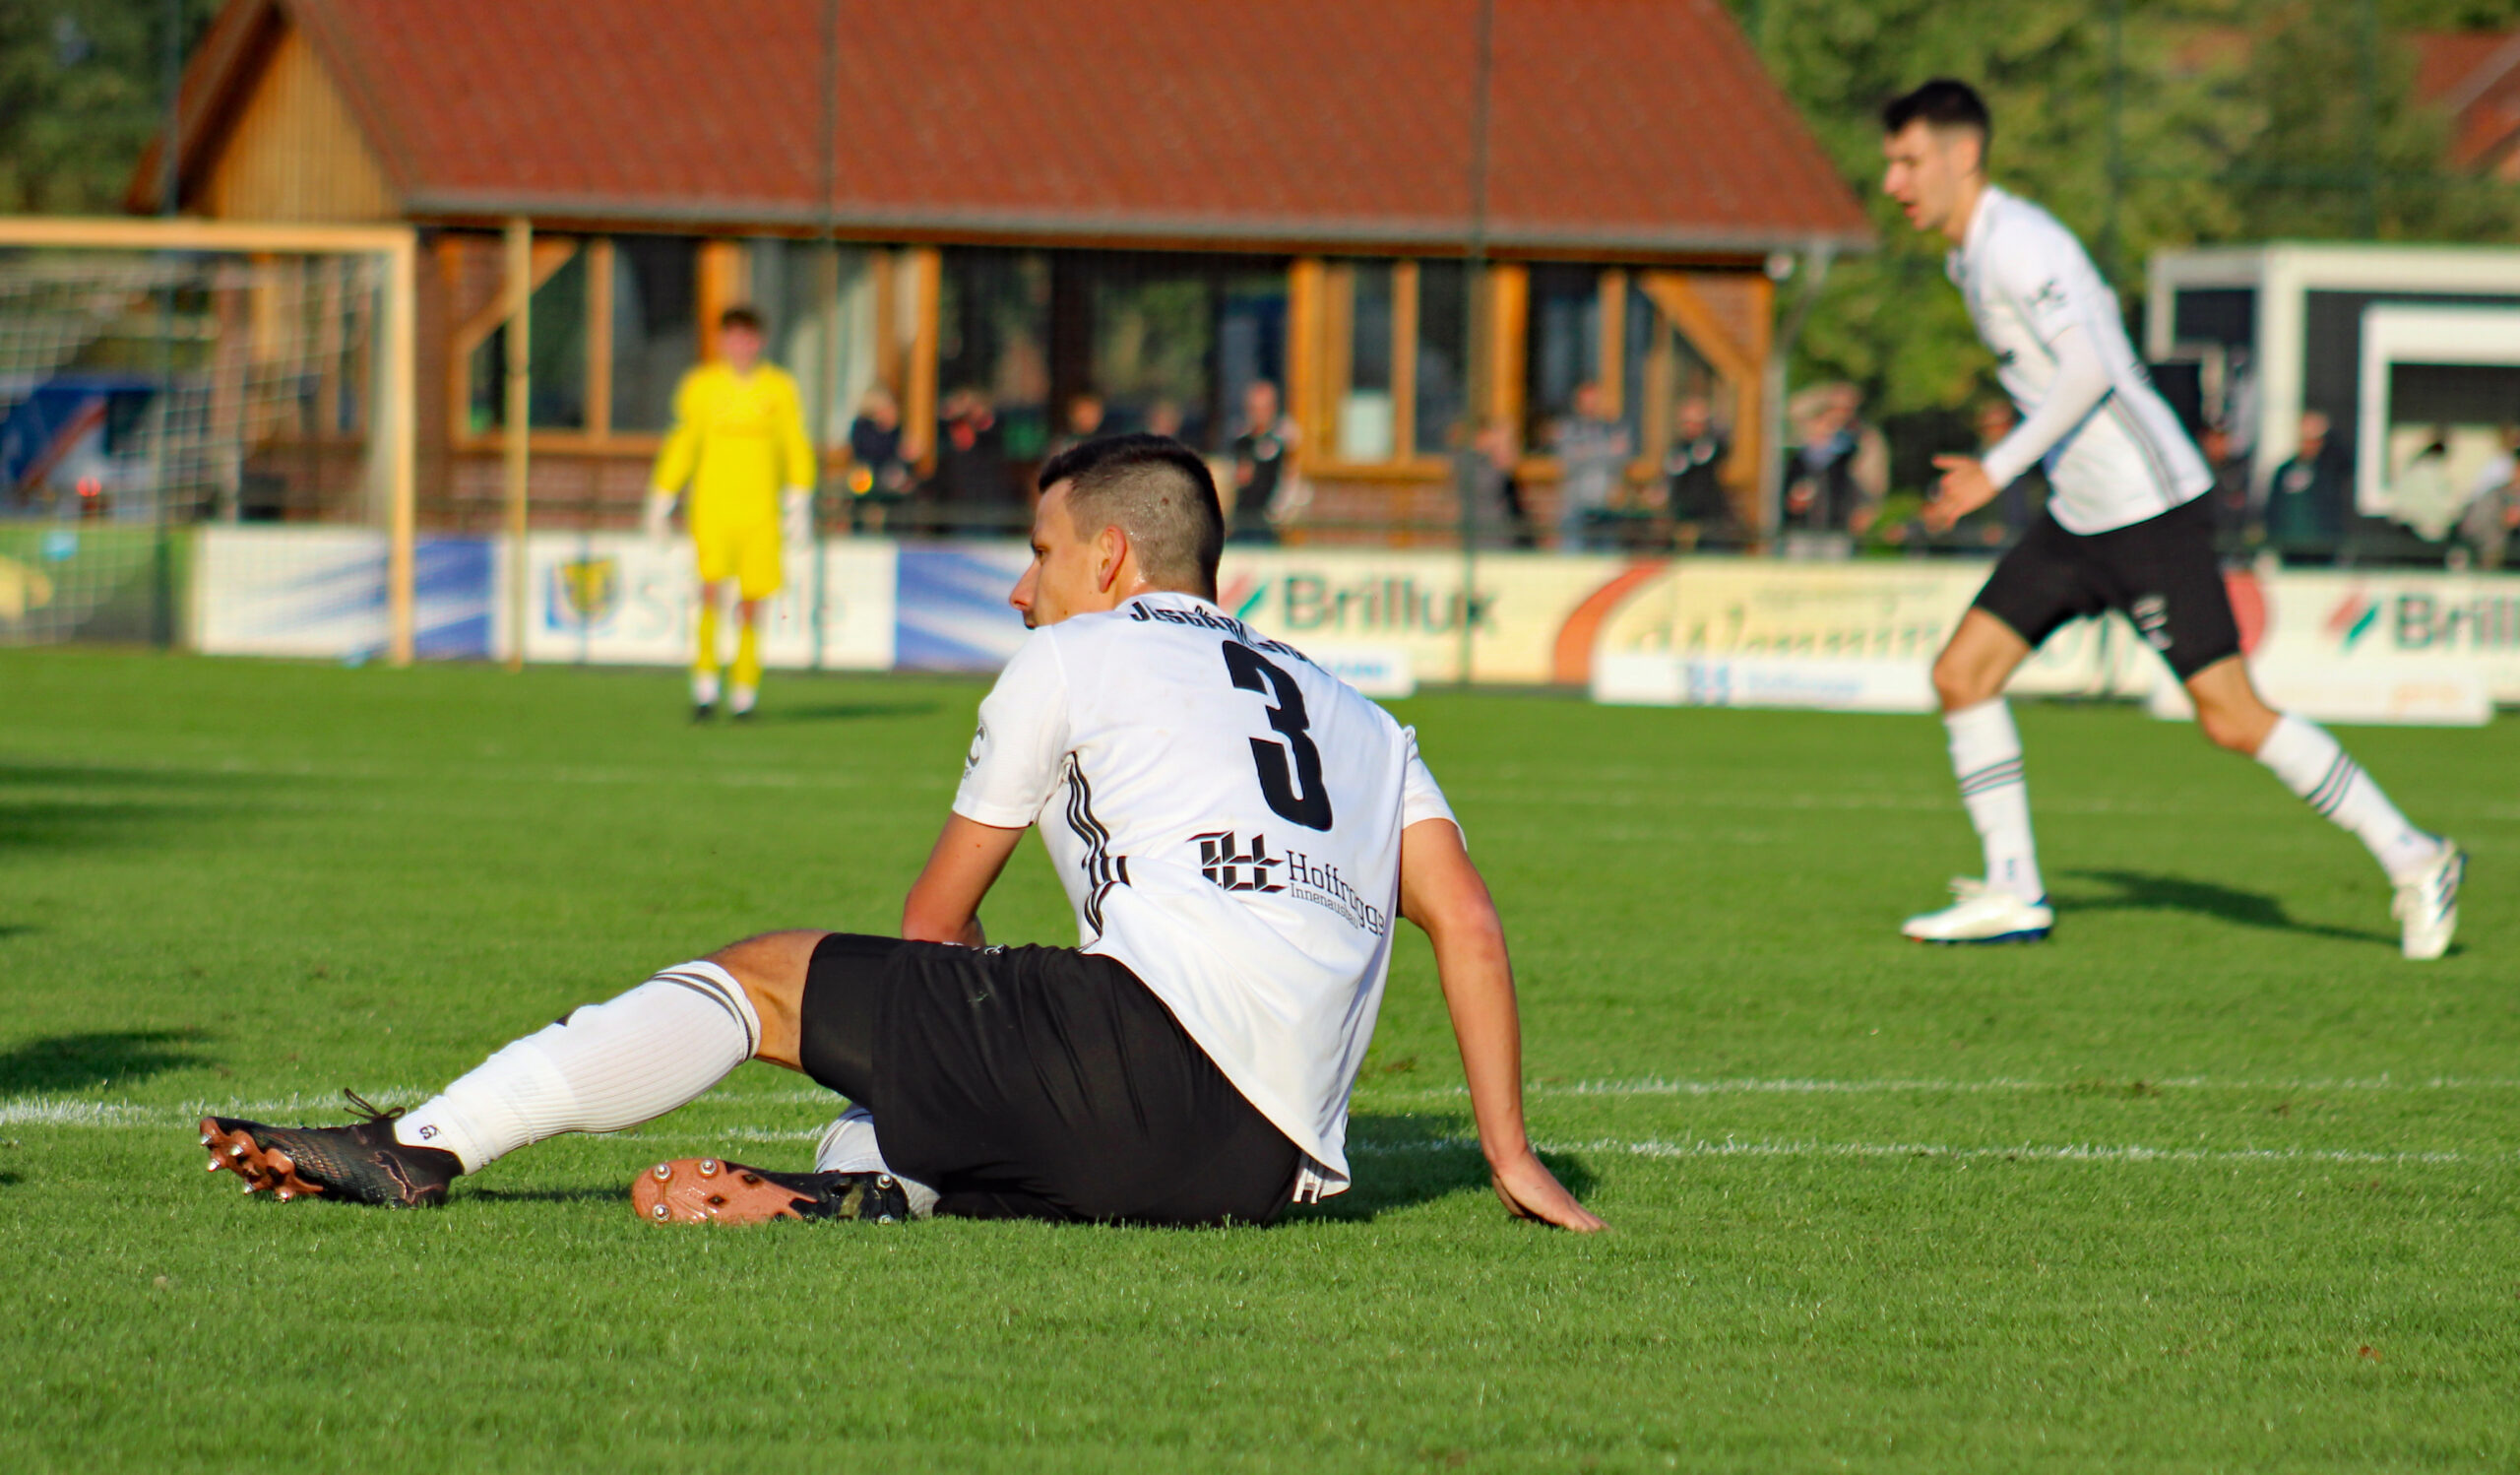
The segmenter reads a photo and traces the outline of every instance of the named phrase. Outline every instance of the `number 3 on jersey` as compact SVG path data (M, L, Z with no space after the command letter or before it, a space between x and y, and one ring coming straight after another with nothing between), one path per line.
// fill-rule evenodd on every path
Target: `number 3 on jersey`
M1286 672L1241 643L1227 639L1221 648L1233 686L1276 698L1267 711L1268 726L1287 740L1284 744L1256 736L1249 739L1261 790L1271 810L1287 820L1316 831L1329 831L1333 822L1331 800L1323 783L1320 753L1308 734L1308 715L1299 688Z

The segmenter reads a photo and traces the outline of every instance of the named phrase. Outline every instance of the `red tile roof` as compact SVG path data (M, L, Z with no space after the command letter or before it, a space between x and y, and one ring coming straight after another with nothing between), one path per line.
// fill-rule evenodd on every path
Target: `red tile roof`
M1468 232L1477 0L841 0L835 222L846 232L1114 240L1458 244ZM302 27L353 103L410 217L449 220L506 215L725 226L812 226L820 217L823 4L804 0L234 0L217 32L241 34L273 8ZM1496 0L1489 209L1490 240L1507 249L1747 253L1811 243L1864 244L1870 229L1856 200L1717 0ZM207 107L250 70L215 32L187 85Z
M2498 160L2507 164L2520 145L2520 31L2414 33L2410 38L2419 60L2415 88L2418 98L2446 108L2452 115L2451 162L2458 167L2492 166Z

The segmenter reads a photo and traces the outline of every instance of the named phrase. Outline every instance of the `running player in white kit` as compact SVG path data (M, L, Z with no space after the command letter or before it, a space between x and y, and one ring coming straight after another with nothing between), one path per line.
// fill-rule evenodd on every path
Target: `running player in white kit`
M1932 668L1964 803L1984 847L1985 878L1956 881L1954 905L1907 920L1907 936L1945 944L2045 939L2053 924L2036 859L2019 738L2002 694L2006 679L2037 645L2070 618L2121 611L2189 691L2205 736L2223 747L2257 758L2301 799L2363 841L2392 881L2405 957L2439 958L2452 940L2464 857L2452 842L2414 827L2325 731L2266 706L2252 687L2211 540L2207 467L2132 351L2114 297L2076 239L2047 212L1988 183L1984 166L1991 122L1978 94L1960 81L1932 80L1884 108L1885 192L1900 202L1913 225L1952 240L1948 268L2023 419L1982 458L1936 457L1944 475L1924 517L1938 532L1984 504L2034 464L2043 464L2054 490L2047 512L2000 562Z
M951 1215L1176 1224L1255 1223L1349 1186L1348 1101L1381 1003L1395 919L1406 916L1429 934L1494 1188L1511 1212L1581 1232L1602 1228L1537 1158L1524 1132L1518 1013L1500 923L1442 794L1417 753L1414 732L1285 645L1262 637L1214 603L1224 525L1210 472L1179 442L1144 434L1086 442L1042 469L1032 563L1011 596L1034 631L985 700L952 814L905 905L902 937L782 930L737 943L514 1043L419 1108L321 1129L206 1118L203 1143L252 1190L410 1206L442 1202L453 1178L556 1132L620 1130L689 1103L749 1057L799 1070L850 1100L808 1173L779 1173L709 1158L659 1164L632 1186L633 1205L654 1223ZM1081 948L986 946L976 911L1025 832L1036 824L1077 910Z

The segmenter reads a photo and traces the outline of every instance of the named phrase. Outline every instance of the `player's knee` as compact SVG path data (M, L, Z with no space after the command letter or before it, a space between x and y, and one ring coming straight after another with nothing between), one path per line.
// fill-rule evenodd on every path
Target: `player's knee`
M1944 711L1955 711L1981 704L1996 695L1996 686L1984 673L1966 663L1946 657L1935 662L1931 674L1932 684Z
M2261 725L2250 721L2245 716L2215 708L2199 708L2198 726L2207 739L2219 747L2244 755L2252 753L2258 744Z
M733 974L759 1003L765 994L787 995L800 993L814 949L827 932L817 930L788 930L757 934L720 949L707 959Z

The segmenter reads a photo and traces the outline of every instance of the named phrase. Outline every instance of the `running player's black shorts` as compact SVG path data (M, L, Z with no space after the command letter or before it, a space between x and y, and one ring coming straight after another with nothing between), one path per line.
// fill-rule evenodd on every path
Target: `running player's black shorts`
M1303 1159L1299 1150L1244 1099L1166 1008L1128 968L1111 959L1071 949L1031 946L980 949L836 932L817 944L800 1005L800 1062L809 1076L871 1112L887 1166L939 1191L938 1213L958 1216L1183 1225L1268 1222L1290 1202Z
M2016 546L2003 556L1974 604L2001 620L2034 648L2070 619L2120 610L2183 682L2217 661L2241 653L2240 638L2212 541L2211 510L2202 496L2141 523L2093 535L2072 534L2044 512Z

